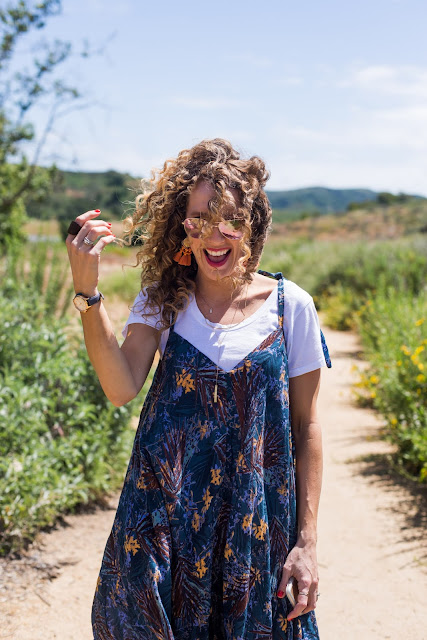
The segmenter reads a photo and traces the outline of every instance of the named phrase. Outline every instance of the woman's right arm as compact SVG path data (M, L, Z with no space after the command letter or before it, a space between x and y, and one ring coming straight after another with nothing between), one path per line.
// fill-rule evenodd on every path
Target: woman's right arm
M81 313L85 342L88 354L105 394L114 405L119 406L127 403L139 393L151 367L160 338L160 332L148 325L138 324L129 324L127 336L121 348L119 346L102 300L89 308L86 313ZM77 236L68 235L66 242L72 272L75 291L89 297L98 294L99 265L101 252L106 245L114 241L114 236L111 232L107 223L96 219L99 215L100 211L89 211L76 218L76 222L82 227ZM86 245L83 241L87 235L92 242L98 240L95 245Z

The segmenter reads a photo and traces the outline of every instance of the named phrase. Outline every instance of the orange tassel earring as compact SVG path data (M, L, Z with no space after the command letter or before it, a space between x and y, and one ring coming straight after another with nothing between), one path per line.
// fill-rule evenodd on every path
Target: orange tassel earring
M192 252L191 248L186 246L183 244L180 250L173 256L173 260L184 266L190 266L191 264L191 256Z

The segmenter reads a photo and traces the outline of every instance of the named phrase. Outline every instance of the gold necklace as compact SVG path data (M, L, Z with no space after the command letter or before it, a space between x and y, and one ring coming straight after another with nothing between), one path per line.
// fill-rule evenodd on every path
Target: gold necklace
M234 323L237 312L240 308L240 300L235 309L232 320L232 323L228 325L223 325L220 327L215 327L204 315L205 322L210 329L214 331L220 331L224 334L233 329L240 324L240 322ZM218 399L218 386L219 364L216 364L216 371L214 391L213 401L216 403ZM223 336L219 336L218 343L218 363L220 358L220 352L223 340ZM248 282L246 289L245 310L247 305L247 296L249 284ZM206 304L207 304L203 296L199 293L202 298ZM212 314L212 308L208 311Z

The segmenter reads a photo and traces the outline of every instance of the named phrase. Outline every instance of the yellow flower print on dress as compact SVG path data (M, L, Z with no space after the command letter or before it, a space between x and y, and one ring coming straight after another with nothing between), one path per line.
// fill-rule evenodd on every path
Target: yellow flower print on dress
M223 478L221 476L221 469L219 468L211 468L210 473L211 471L211 483L218 486L222 483Z
M175 373L176 381L177 386L185 389L185 393L195 390L194 381L189 372L188 374L184 368L181 373L182 374Z
M193 516L192 523L192 527L196 532L200 530L202 522L202 520L197 512L195 512Z
M225 560L230 560L230 557L234 554L228 542L227 543L224 550L224 557L227 559Z
M288 621L281 613L278 617L278 621L280 625L280 627L282 631L287 631Z
M267 524L262 518L259 525L253 524L253 529L255 534L255 538L258 540L263 540L265 539L265 535L267 531Z
M200 438L202 439L208 434L209 428L209 424L206 422L203 423L203 425L200 421L198 427L199 428Z
M250 513L246 515L245 515L243 519L242 528L245 533L249 533L251 532L251 528L253 515L254 514Z
M209 508L211 502L213 497L210 493L209 487L208 486L205 490L203 497L204 505L202 509L202 513L206 513Z
M244 458L244 456L242 452L239 452L236 462L236 470L237 472L245 470L247 470L247 467L246 462Z
M132 553L134 556L137 552L139 548L140 550L140 545L137 540L132 537L134 536L130 536L126 535L124 546L126 553Z
M279 495L286 496L288 492L287 487L285 483L283 483L277 490L277 492Z
M203 578L206 573L207 573L208 569L206 566L205 562L205 558L202 558L202 559L196 562L196 570L195 574L200 578ZM208 556L210 555L209 553Z

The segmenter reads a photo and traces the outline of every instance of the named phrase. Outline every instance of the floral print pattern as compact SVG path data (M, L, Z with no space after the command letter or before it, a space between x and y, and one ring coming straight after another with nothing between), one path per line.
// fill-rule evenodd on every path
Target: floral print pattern
M114 524L106 546L93 604L92 621L94 640L317 640L318 634L314 611L288 622L286 617L291 608L286 598L278 599L276 594L286 556L296 542L297 528L295 485L295 454L290 423L288 369L284 337L281 325L230 372L218 371L218 400L214 402L217 367L210 359L171 329L167 346L144 404ZM279 310L282 321L284 300L282 278L278 273Z

